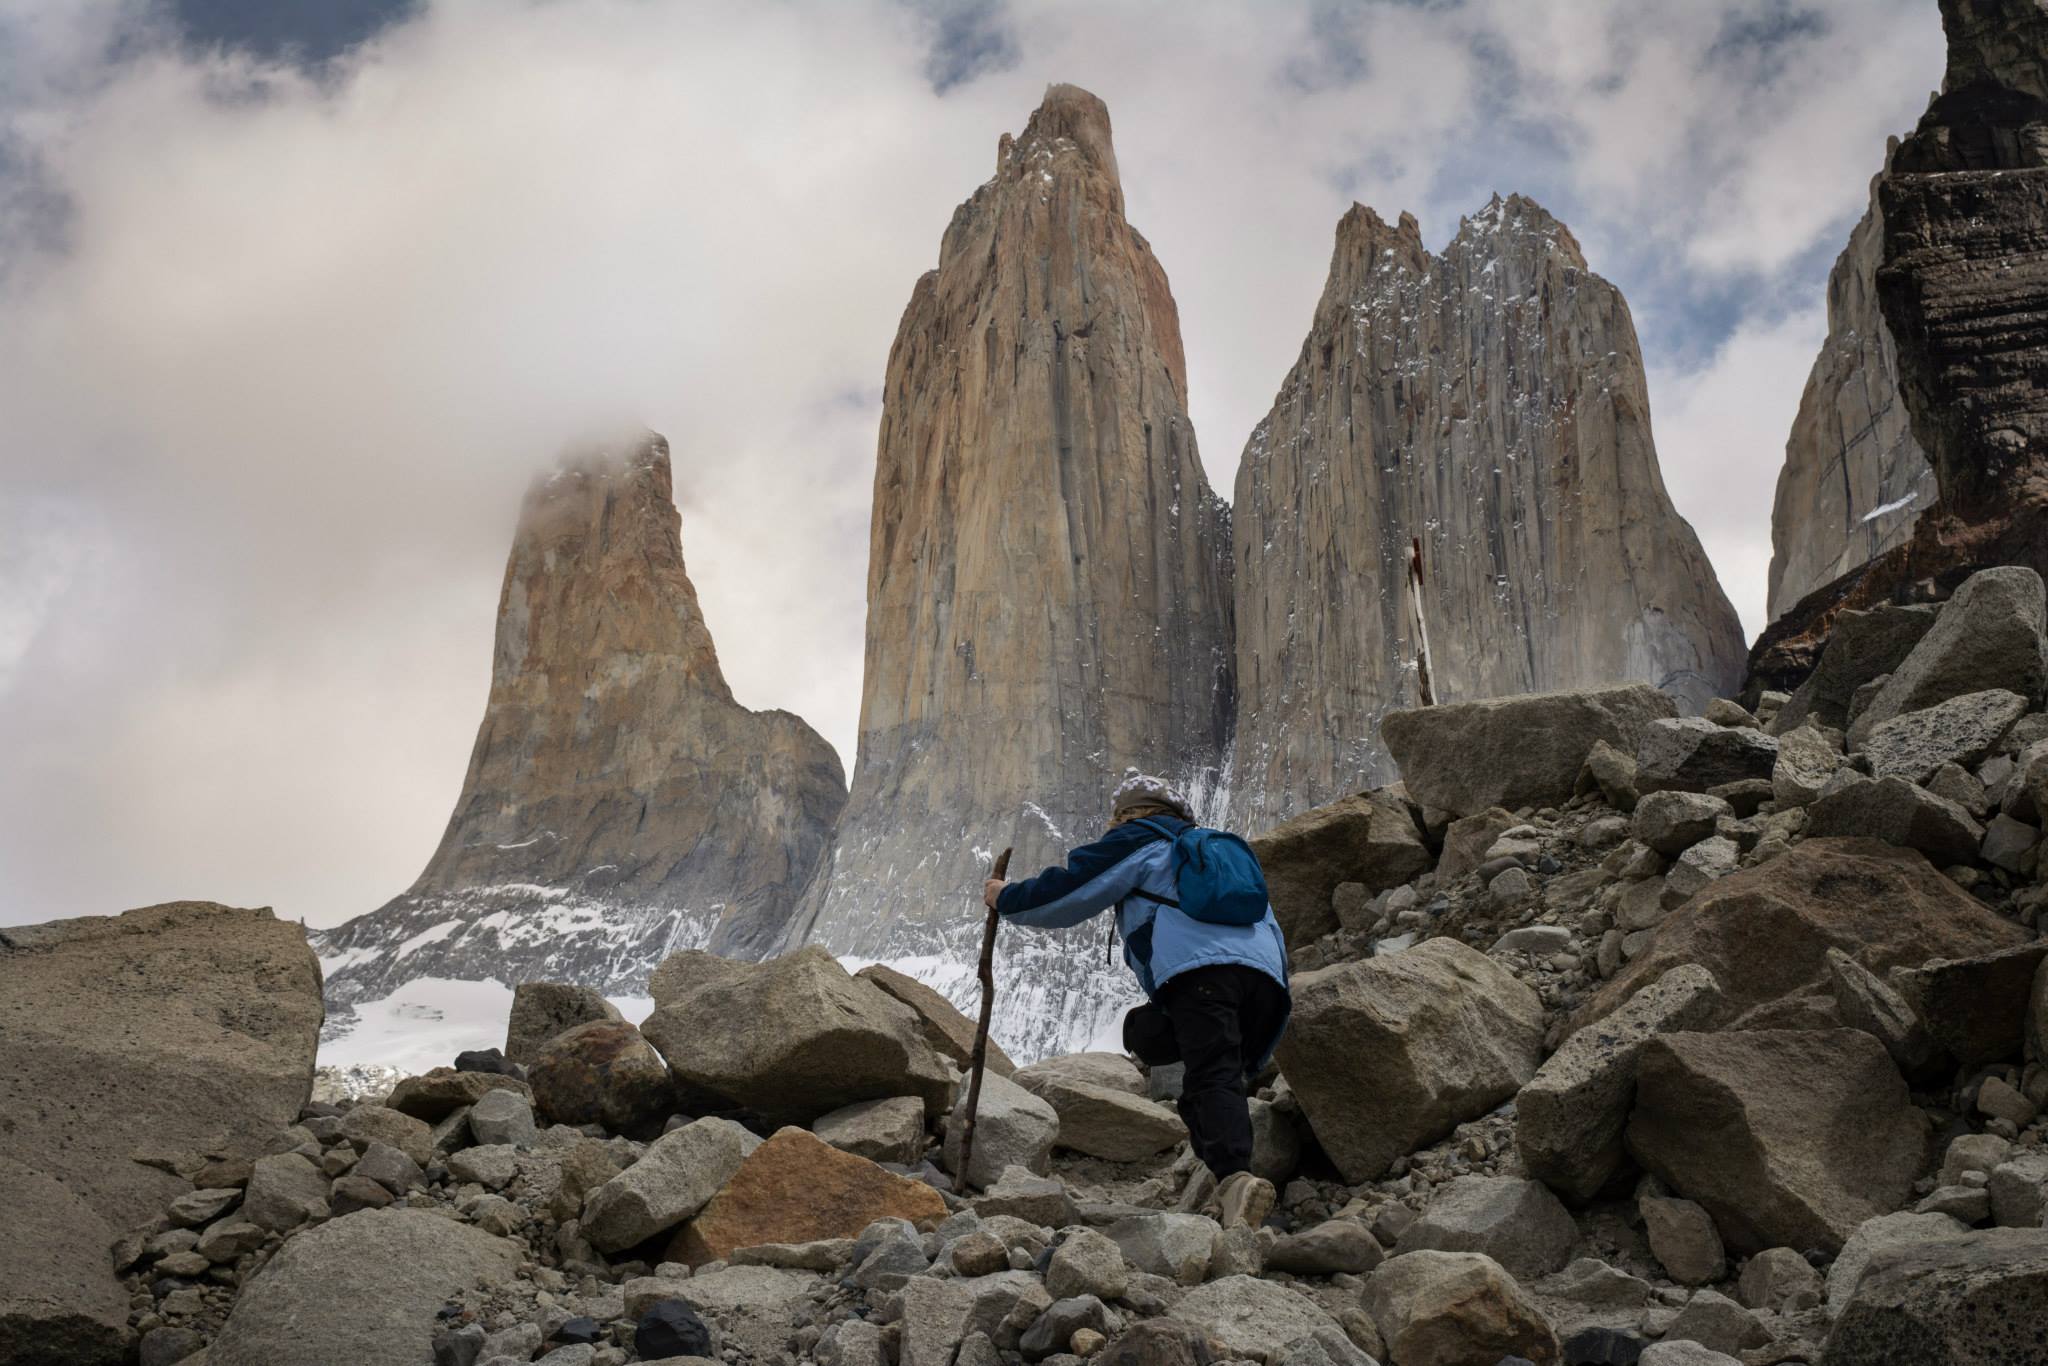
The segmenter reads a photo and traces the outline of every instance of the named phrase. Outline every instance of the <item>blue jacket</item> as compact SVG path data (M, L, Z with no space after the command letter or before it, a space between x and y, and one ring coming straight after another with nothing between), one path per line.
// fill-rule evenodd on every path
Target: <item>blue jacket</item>
M1116 927L1125 960L1149 998L1174 977L1195 968L1224 964L1244 965L1265 973L1285 988L1288 982L1288 962L1282 934L1270 906L1259 921L1244 927L1201 922L1154 898L1179 900L1172 865L1172 843L1147 826L1155 824L1177 834L1189 824L1167 815L1115 827L1095 842L1070 851L1066 867L1052 867L1031 878L1009 883L998 897L997 910L1006 922L1054 930L1077 925L1110 907L1117 907Z

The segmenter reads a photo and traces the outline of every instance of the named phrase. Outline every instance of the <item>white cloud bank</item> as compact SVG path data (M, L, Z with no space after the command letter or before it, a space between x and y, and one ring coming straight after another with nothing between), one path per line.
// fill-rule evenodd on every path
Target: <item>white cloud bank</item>
M1933 0L1469 0L1462 4L1030 3L1006 17L1013 63L935 93L927 78L931 24L887 0L731 5L439 0L320 76L154 41L130 6L0 0L0 176L29 167L43 196L0 214L0 923L99 912L187 895L257 905L331 924L405 887L431 850L457 790L487 686L490 630L507 536L523 485L569 438L632 420L670 436L686 554L735 690L747 704L798 710L853 760L871 460L886 350L914 278L934 263L940 231L1052 79L1086 84L1110 103L1131 216L1166 262L1181 307L1197 426L1213 481L1228 494L1242 443L1298 349L1346 203L1417 212L1434 243L1493 191L1528 190L1569 220L1595 265L1630 293L1645 338L1666 476L1753 630L1761 625L1771 486L1806 366L1820 340L1820 272L1857 213L1887 135L1911 124L1942 64Z

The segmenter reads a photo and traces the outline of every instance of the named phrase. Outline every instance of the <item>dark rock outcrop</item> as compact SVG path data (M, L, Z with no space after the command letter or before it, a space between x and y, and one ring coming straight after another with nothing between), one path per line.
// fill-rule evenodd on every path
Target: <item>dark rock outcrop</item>
M1234 506L1239 716L1231 808L1240 827L1254 828L1393 775L1377 729L1383 713L1419 702L1406 574L1412 538L1421 538L1436 698L1453 701L1639 680L1669 688L1696 709L1740 680L1741 629L1692 530L1673 508L1657 469L1642 362L1628 309L1618 290L1590 270L1571 232L1537 205L1517 196L1470 216L1441 256L1429 253L1411 216L1392 227L1360 205L1340 221L1329 275L1300 355L1243 454Z
M843 775L834 751L803 721L787 712L747 710L732 698L685 567L666 442L651 432L632 444L578 451L529 491L509 559L500 603L490 696L458 803L438 849L412 888L380 909L313 937L328 970L328 1000L336 1007L382 997L414 977L548 979L637 994L652 966L677 948L712 944L729 953L755 953L779 936L844 800Z

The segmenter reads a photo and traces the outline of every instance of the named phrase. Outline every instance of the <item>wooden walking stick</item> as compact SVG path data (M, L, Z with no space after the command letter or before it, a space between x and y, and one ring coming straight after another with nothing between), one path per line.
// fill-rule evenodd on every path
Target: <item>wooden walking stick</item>
M961 1153L958 1174L963 1192L968 1189L975 1127L987 1048L994 993L993 968L993 952L999 916L994 907L990 907L987 913L977 972L980 989L980 1008L976 1034L970 1061L970 1079L962 1131ZM995 860L990 878L1005 879L1013 849L1005 848Z

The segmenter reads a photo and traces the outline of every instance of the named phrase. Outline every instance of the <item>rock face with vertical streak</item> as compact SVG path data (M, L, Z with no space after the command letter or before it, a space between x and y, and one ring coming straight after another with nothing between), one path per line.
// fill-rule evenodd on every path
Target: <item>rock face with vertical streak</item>
M1921 511L1932 502L1937 488L1927 458L1912 433L1908 412L1900 397L1897 349L1877 301L1876 276L1883 257L1885 227L1877 191L1881 176L1872 185L1870 205L1831 272L1827 294L1829 332L1807 382L1778 479L1772 518L1773 555L1769 580L1769 614L1775 618L1808 593L1907 540Z
M1020 136L1000 140L995 175L958 208L942 239L938 268L917 281L888 360L871 529L866 656L858 757L849 804L798 933L843 954L898 960L932 953L971 962L979 926L978 891L993 848L1015 844L1017 873L1029 873L1102 828L1112 785L1128 764L1207 790L1216 782L1234 713L1228 508L1207 486L1190 423L1178 316L1161 263L1128 222L1104 104L1075 86L1052 86ZM1075 941L1022 931L1005 937L1004 996L1023 1009L997 1030L1006 1047L1036 1057L1047 1040L1026 1038L1021 1021L1071 1037L1130 989Z
M1631 318L1619 291L1591 271L1570 232L1536 204L1517 196L1470 216L1442 255L1428 253L1412 216L1392 227L1360 205L1340 221L1330 273L1301 354L1243 454L1234 507L1239 708L1232 809L1239 824L1251 829L1393 775L1377 729L1384 712L1418 704L1406 576L1411 537L1421 537L1427 577L1425 600L1439 701L1643 680L1670 689L1695 710L1740 682L1743 635L1698 540L1666 495L1652 443L1645 378Z
M651 433L628 444L576 452L527 496L504 579L489 699L460 797L440 845L413 888L381 909L315 936L333 1009L383 996L414 977L566 981L638 994L651 968L674 949L711 944L742 955L777 939L817 861L844 798L842 770L831 746L788 712L748 710L732 699L683 560L666 441Z

